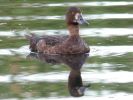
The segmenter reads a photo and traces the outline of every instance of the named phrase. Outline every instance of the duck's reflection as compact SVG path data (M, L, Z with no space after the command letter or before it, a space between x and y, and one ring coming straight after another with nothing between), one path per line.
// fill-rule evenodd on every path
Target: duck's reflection
M71 95L75 97L79 97L84 95L85 90L86 86L83 85L81 74L81 70L80 70L85 61L88 56L88 54L84 54L70 55L51 55L39 53L31 53L26 57L30 58L34 58L47 63L58 64L63 63L69 66L70 68L70 72L68 80L68 89Z

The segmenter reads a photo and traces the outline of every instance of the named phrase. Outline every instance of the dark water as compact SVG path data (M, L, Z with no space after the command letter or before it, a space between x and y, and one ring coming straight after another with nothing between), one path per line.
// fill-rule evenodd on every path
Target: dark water
M72 81L76 82L74 86L81 87L85 87L84 96L76 99L97 100L104 100L102 99L111 100L130 100L133 96L133 54L133 0L110 0L106 1L98 0L73 0L69 1L59 0L0 0L0 100L22 100L20 99L29 100L48 100L52 99L54 100L63 99L61 100L70 99L75 99L70 95L71 89L72 91L71 84ZM71 56L62 56L62 57L55 55L49 57L48 55L42 56L35 54L29 55L28 42L23 35L32 32L40 35L43 34L51 35L68 34L64 20L66 11L69 6L79 6L83 12L83 16L90 22L89 26L81 26L80 34L83 39L90 45L91 51L89 55L80 55L75 57ZM71 74L74 73L74 77L72 79Z

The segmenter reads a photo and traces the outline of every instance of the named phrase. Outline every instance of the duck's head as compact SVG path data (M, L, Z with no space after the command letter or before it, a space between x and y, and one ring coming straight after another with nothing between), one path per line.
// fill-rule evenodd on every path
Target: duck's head
M67 26L68 25L75 25L84 24L88 24L88 22L87 21L83 19L81 10L79 9L81 8L75 7L70 7L67 12L66 17Z

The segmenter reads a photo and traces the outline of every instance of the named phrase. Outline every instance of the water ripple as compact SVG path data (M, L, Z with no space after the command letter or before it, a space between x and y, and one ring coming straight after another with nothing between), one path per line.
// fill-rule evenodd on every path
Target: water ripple
M30 53L29 46L23 46L19 48L12 48L4 49L0 49L0 55L14 55L18 54L23 55L28 55Z
M86 96L88 95L78 98L77 97L76 100L81 100L81 99L84 100L132 100L133 96L133 94L131 94L123 92L119 92L117 93L111 93L104 95L101 94L100 96L90 96L92 95ZM30 97L22 99L24 100L69 100L67 99L71 100L75 100L75 99L76 98L70 97L66 97L60 96L62 97L35 97L37 98ZM1 99L4 100L18 100L18 98L4 98L6 99ZM104 91L99 92L101 93Z
M35 20L48 19L52 19L50 20L54 19L52 20L58 20L63 18L64 20L64 17L62 16L0 16L0 20L7 20L5 21L16 20L24 21L31 20Z
M30 4L32 3L28 4L30 3L24 3L20 6L23 7L46 7L47 6L52 7L50 6L54 7L58 7L71 6L122 6L133 5L133 2L119 1L117 2L116 0L115 2L111 1L102 1L98 2L78 2L74 3L76 2L62 3L51 3L49 4L35 3Z
M32 20L64 20L65 18L65 16L61 16L57 15L55 16L0 16L0 20L10 21L11 20L27 21ZM112 14L114 13L110 14L105 14L107 13L103 14L92 14L86 15L88 14L84 15L83 15L85 19L89 20L102 19L133 19L133 14L126 13L122 13Z
M103 56L101 57L107 56L111 56L109 57L114 56L116 56L125 54L131 52L133 52L133 45L129 46L92 46L90 47L91 51L90 52L90 56Z
M120 36L129 36L129 38L133 38L133 29L131 28L83 28L81 29L80 30L80 35L84 37L105 37ZM13 36L24 36L25 34L34 33L40 35L45 35L43 34L48 35L64 35L68 34L68 31L64 29L54 30L32 30L24 29L26 30L18 31L13 30L15 31L0 31L0 36L8 36L6 37Z
M0 76L2 79L1 81L0 79L0 83L4 83L15 82L13 81L18 82L67 82L68 78L68 76L69 72L65 72L66 71L62 72L59 73L57 72L52 72L42 73L26 75L21 74L19 75L6 75L2 76L2 75ZM128 76L133 76L133 72L124 71L110 72L105 71L104 73L104 71L100 72L94 71L96 72L82 72L82 76L83 80L88 81L92 83L100 83L98 82L103 83L124 83L133 82L133 78Z

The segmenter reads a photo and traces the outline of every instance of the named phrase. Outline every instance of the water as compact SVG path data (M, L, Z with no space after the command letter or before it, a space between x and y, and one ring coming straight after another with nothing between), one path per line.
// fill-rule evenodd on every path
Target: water
M107 1L95 0L83 0L85 1L77 0L66 1L60 0L44 0L46 1L38 0L24 0L20 1L16 0L12 1L8 0L0 0L0 69L0 100L63 100L67 99L74 100L72 99L99 100L124 100L126 99L131 100L133 97L133 67L132 69L133 63L133 10L133 0L111 0ZM70 6L80 6L83 12L84 18L90 22L89 26L81 26L80 34L83 39L90 45L91 51L89 55L80 55L80 57L66 56L61 57L57 55L47 56L48 55L43 56L35 54L29 54L28 42L23 35L30 33L35 33L39 35L44 34L49 35L53 35L68 34L64 20L66 9ZM73 95L70 93L73 89L70 82L73 81L70 72L75 73L74 75L79 78L81 84L77 87L86 88L84 91L84 96L77 98L73 98Z

